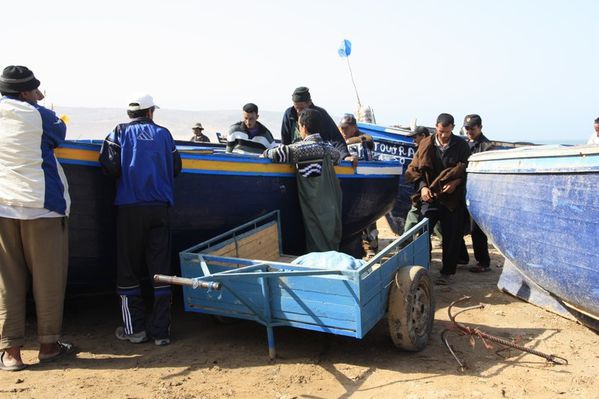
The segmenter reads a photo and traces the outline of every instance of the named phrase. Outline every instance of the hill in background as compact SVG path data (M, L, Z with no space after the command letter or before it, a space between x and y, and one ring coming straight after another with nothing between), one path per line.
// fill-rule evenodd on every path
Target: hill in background
M241 120L241 110L201 111L192 111L165 109L158 109L154 116L156 123L168 128L175 139L188 140L193 134L191 128L196 122L201 122L205 129L204 133L210 137L212 141L216 142L216 132L226 133L230 125ZM58 115L65 114L70 118L67 127L67 139L102 139L118 124L129 120L124 109L116 108L91 108L54 106L54 110ZM269 129L275 138L279 138L283 112L261 111L259 121Z

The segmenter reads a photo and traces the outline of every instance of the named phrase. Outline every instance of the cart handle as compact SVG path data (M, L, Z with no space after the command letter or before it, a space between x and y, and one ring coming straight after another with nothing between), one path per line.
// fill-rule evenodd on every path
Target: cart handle
M190 286L194 289L200 288L204 288L210 290L220 290L222 287L222 283L220 282L203 281L195 279L184 278L176 276L171 276L156 274L154 277L154 281L158 283L164 283L172 285Z

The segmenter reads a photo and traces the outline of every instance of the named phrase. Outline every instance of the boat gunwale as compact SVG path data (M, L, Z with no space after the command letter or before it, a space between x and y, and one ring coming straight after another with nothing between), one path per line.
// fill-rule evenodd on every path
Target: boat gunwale
M468 174L509 174L528 175L551 174L594 174L599 172L599 146L586 145L578 146L561 146L527 147L497 151L490 151L472 155L469 160L467 170Z
M238 175L290 176L294 175L291 165L275 163L268 159L245 155L220 153L206 148L206 153L191 153L186 150L180 152L184 164L182 172L187 173L196 173ZM358 167L354 169L350 161L342 161L335 167L339 178L379 178L388 179L397 178L403 174L403 166L399 160L383 161L360 161ZM65 141L57 150L89 152L99 153L101 141ZM186 167L188 162L208 162L215 165L219 163L232 164L244 164L262 168L275 168L271 170L231 170L225 167L219 168ZM85 156L66 157L59 152L56 157L63 163L96 167L100 166L98 161ZM278 170L282 167L288 167L289 170ZM205 150L199 147L195 151Z
M557 146L553 145L547 146L528 146L502 150L487 151L471 155L469 159L469 163L474 163L492 161L522 159L555 158L580 157L599 155L599 146L586 144L584 145L569 146L561 145Z

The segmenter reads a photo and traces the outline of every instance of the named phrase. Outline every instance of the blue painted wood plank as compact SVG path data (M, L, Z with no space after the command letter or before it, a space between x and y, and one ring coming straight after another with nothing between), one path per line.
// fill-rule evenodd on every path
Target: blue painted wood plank
M286 312L282 312L277 310L272 313L273 320L279 322L283 321L319 326L323 328L334 328L355 331L359 323L345 320L332 319L324 317L315 317L305 314ZM316 327L311 329L319 331Z
M387 310L387 304L390 287L388 286L377 295L373 296L370 301L362 305L361 336L362 337L367 334L385 315Z
M316 292L299 290L287 290L273 284L273 298L279 298L282 300L286 300L307 301L318 302L331 305L348 306L359 306L359 301L355 298L347 296L342 296L331 294L320 294Z
M284 320L280 320L280 326L286 326L321 332L329 333L337 335L347 336L357 338L362 338L357 336L356 335L356 331L353 329L348 329L340 328L332 326L316 325L314 324L297 322Z
M377 295L382 291L386 289L393 279L395 274L400 267L415 265L423 266L427 269L429 265L428 236L422 235L413 242L404 247L401 251L382 264L380 268L361 280L360 289L360 296L362 305L369 302L373 296Z
M321 276L319 277L294 277L290 278L282 277L278 277L278 285L287 289L294 290L310 291L312 292L351 297L358 299L359 283L345 278L338 278L338 276Z
M304 314L313 318L317 318L343 320L355 322L354 306L342 305L334 303L329 303L316 300L300 300L290 297L282 297L278 298L272 298L271 304L273 311L277 311L283 313Z

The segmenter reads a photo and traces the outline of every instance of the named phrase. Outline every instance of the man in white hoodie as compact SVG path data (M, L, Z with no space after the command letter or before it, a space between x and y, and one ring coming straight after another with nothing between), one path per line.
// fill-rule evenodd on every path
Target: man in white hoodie
M49 362L73 352L73 345L60 342L68 263L68 233L67 218L70 206L67 182L61 166L54 155L54 149L64 141L67 127L53 112L36 103L44 97L38 89L40 83L27 67L13 65L5 68L0 78L0 149L0 244L0 351L0 370L17 371L26 367L21 358L21 348L24 342L27 288L30 279L36 307L40 362Z

